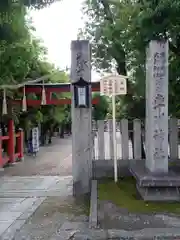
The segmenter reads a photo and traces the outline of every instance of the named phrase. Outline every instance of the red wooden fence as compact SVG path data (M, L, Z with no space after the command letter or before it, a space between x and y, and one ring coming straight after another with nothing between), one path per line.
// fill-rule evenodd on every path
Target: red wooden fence
M5 164L10 163L14 163L18 157L19 160L23 160L24 156L24 149L23 142L24 144L23 137L23 130L19 130L18 134L14 132L14 125L13 120L9 120L8 127L8 135L4 136L0 136L0 168L2 168ZM4 156L2 146L3 141L7 141L8 143L8 147L7 156ZM15 152L15 142L16 142L17 145L17 152ZM15 140L15 136L16 137L16 141Z

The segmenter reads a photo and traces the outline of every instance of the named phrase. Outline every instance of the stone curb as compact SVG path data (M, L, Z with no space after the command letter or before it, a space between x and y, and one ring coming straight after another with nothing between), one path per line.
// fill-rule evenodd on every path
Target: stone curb
M180 235L180 230L177 228L169 228L165 229L165 228L160 229L162 228L153 229L149 228L150 229L144 229L137 231L129 231L113 229L109 230L95 229L83 229L85 230L71 229L61 230L58 235L54 235L50 240L71 240L69 239L78 240L113 240L111 239L118 240L152 240L156 239L161 240L170 240L179 239Z
M108 230L108 239L117 239L115 238L122 239L139 239L137 240L143 239L141 240L148 239L154 239L158 238L167 239L171 238L173 239L178 237L179 239L180 235L180 229L178 228L145 228L145 229L133 231L118 230L114 229Z
M152 228L143 229L138 231L129 231L112 229L106 230L100 230L93 229L95 230L90 230L90 229L85 232L76 232L73 239L76 240L111 240L109 239L124 240L126 239L131 240L152 240L156 239L160 240L161 239L163 240L180 239L180 229L176 228L156 228L158 229Z
M91 185L91 194L90 205L89 222L89 228L97 228L98 216L98 205L97 201L98 203L97 188L97 180L92 180Z

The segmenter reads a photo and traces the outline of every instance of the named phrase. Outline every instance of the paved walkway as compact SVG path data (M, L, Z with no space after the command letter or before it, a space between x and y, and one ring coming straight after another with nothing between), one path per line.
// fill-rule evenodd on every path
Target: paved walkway
M58 138L53 138L53 142L52 145L48 145L40 148L40 151L35 158L27 156L25 157L25 161L12 166L7 168L5 168L5 171L0 173L1 175L10 176L31 176L35 175L52 176L61 176L72 175L72 149L71 138L60 139Z
M99 220L101 220L108 209L111 208L111 217L108 222L104 222L104 226L100 225L105 229L88 229L88 209L87 204L76 200L72 196L72 179L71 168L72 164L71 145L71 138L62 139L54 138L52 146L42 147L40 152L36 158L26 157L25 161L14 165L5 169L1 174L0 181L0 240L81 240L130 239L138 239L145 240L155 239L151 236L155 233L158 237L163 235L162 239L175 239L180 235L180 225L179 220L172 216L168 218L160 215L156 215L156 221L144 221L144 218L140 219L135 218L128 214L121 212L116 208L106 204L101 205L100 210L103 216L99 215ZM153 225L157 225L157 228Z
M76 224L83 224L87 225L87 212L86 207L83 203L75 202L72 195L71 157L71 138L61 139L54 138L52 146L42 147L37 157L36 158L26 157L25 161L6 168L1 174L0 181L0 240L20 240L24 239L29 240L39 239L48 240L53 237L62 235L60 232L61 227L66 228L68 224L72 223Z

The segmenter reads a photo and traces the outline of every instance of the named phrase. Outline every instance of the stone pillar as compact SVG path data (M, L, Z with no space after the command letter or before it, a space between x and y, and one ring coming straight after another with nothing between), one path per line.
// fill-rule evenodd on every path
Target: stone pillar
M168 41L151 41L147 49L146 72L146 168L153 173L168 173Z
M90 192L90 182L92 174L92 154L91 150L92 144L92 115L91 97L92 99L91 90L91 85L89 93L90 100L90 104L89 108L74 108L74 91L72 87L72 162L73 184L73 189L74 195L78 195L85 194ZM91 54L89 41L81 40L77 41L72 41L71 46L71 81L76 82L81 76L86 82L91 82L91 58L90 54Z

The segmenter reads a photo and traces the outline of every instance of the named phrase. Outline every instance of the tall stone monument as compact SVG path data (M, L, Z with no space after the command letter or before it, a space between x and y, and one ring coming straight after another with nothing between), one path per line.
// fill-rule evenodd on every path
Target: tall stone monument
M132 174L136 179L137 185L137 189L144 200L149 201L180 201L179 186L180 188L180 176L168 166L168 41L151 41L147 49L146 72L146 133L145 137L146 145L145 143L146 156L145 163L141 160L136 161L129 167Z
M91 116L92 111L91 98L92 97L91 90L91 86L88 87L90 88L89 95L89 108L75 108L74 101L74 90L72 86L72 163L73 185L73 191L75 196L90 193L90 185L92 166L92 132L91 130L92 126L92 114ZM72 41L71 46L71 79L72 83L77 82L81 78L88 82L91 82L91 53L89 41L83 40L77 41Z
M168 41L151 41L147 49L146 74L146 163L146 167L150 172L155 173L168 173Z

